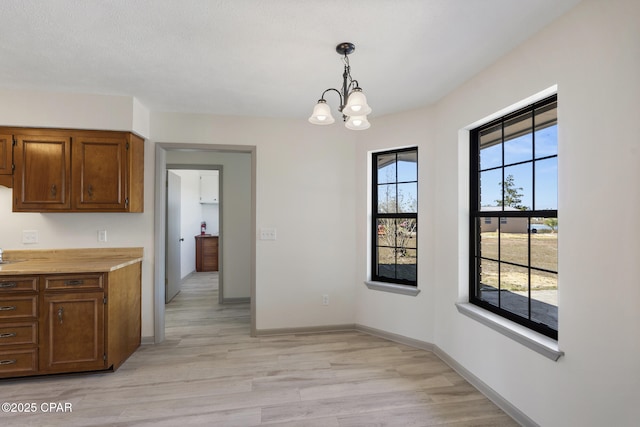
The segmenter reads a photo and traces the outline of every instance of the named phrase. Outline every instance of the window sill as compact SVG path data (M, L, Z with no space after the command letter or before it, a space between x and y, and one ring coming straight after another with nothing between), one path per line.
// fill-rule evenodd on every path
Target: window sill
M473 319L511 339L525 346L556 362L565 353L559 350L557 341L529 329L516 323L469 303L456 303L456 307L460 313Z
M365 284L369 289L404 295L414 296L419 295L420 291L417 287L390 283L371 281L364 281Z

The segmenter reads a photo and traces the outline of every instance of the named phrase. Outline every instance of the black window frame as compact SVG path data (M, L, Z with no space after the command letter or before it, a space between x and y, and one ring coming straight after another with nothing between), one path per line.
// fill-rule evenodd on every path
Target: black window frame
M498 228L502 224L502 220L508 218L525 218L528 222L527 230L529 258L531 257L531 235L536 232L531 230L531 218L557 218L558 210L549 209L535 210L535 164L532 168L532 195L533 205L531 210L505 210L503 205L500 210L482 210L480 203L480 137L482 131L498 126L504 127L505 122L527 113L531 113L533 146L535 150L536 110L553 105L557 108L557 93L551 96L489 122L470 131L470 175L469 256L469 303L473 304L551 338L557 341L558 335L558 326L554 329L548 325L532 320L530 279L532 270L543 271L547 273L555 273L557 278L558 271L546 270L532 267L529 259L528 271L529 281L527 288L529 293L528 300L528 318L524 317L500 307L500 301L497 306L476 296L480 285L481 266L480 262L482 258L480 233L482 218L498 218ZM489 168L484 171L501 168L504 183L504 169L513 164L505 164L503 155L502 165L493 168ZM533 157L532 162L558 157L558 152L554 155L538 158ZM498 278L498 302L501 295L500 287L501 283ZM500 139L504 145L504 131ZM501 260L498 254L498 263L505 262ZM486 258L490 261L497 260ZM555 124L559 124L557 118Z
M377 165L379 156L394 154L396 155L396 164L398 154L412 152L416 152L416 177L415 181L398 181L397 168L396 169L396 177L395 184L415 183L416 187L416 202L419 203L418 196L419 177L418 156L418 146L376 152L372 153L372 180L371 193L372 207L371 236L371 280L374 281L408 286L417 287L418 269L418 210L416 205L416 212L384 213L378 212L378 170ZM415 280L402 279L397 277L391 278L378 274L378 247L388 247L378 245L378 219L413 219L415 222L415 251L416 255L415 268ZM395 266L400 265L396 261ZM388 182L384 184L389 184L392 182Z

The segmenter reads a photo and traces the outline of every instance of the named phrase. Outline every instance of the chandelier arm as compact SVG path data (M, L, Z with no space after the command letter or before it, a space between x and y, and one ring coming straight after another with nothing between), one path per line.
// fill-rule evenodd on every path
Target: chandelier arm
M324 100L325 96L326 93L332 91L336 92L338 95L340 99L340 105L339 109L341 112L344 105L343 104L343 95L337 89L333 88L328 88L330 89L326 89L322 94L321 100Z

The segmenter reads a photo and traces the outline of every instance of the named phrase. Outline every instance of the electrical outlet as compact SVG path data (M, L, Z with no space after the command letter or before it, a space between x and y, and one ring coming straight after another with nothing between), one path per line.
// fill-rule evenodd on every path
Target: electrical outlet
M105 243L103 242L107 242L107 231L105 230L98 230L98 242Z
M22 243L25 244L33 244L38 243L38 231L34 230L23 230L22 235Z
M326 305L325 306L329 305L329 295L325 294L322 297L322 305Z
M260 240L276 240L276 229L272 228L261 228L260 231Z

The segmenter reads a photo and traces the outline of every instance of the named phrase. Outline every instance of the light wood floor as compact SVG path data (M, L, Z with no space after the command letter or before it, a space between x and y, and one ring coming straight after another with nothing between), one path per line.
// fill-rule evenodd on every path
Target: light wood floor
M217 304L217 273L197 273L186 280L183 290L166 308L166 340L163 344L142 346L116 373L85 374L0 381L0 402L35 403L39 409L37 414L0 414L0 426L84 425L141 426L322 426L513 426L517 424L433 354L358 332L311 334L249 338L249 304L221 306ZM42 402L72 403L72 413L41 413Z

